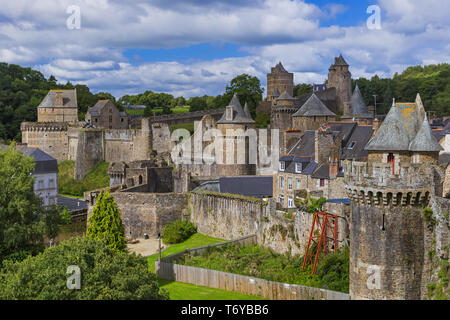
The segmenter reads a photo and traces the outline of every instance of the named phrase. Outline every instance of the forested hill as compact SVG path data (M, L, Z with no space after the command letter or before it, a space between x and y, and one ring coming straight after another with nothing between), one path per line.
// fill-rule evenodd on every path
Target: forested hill
M24 121L36 121L37 117L37 107L50 89L77 89L77 95L80 118L83 118L88 107L92 106L100 99L110 99L115 100L111 94L105 93L92 94L87 86L83 85L73 85L69 82L64 85L58 84L56 79L52 76L47 80L41 72L28 68L24 68L14 64L0 63L0 139L21 141L20 123Z
M364 97L365 101L368 105L374 105L374 99L373 95L377 94L377 114L386 114L391 106L394 96L398 102L414 102L417 94L420 93L423 102L427 111L434 111L437 116L450 115L450 64L445 64L409 67L401 74L395 74L393 78L381 79L377 76L372 77L370 80L362 78L353 81L353 88L357 83Z
M69 82L63 85L57 84L57 80L52 76L48 80L38 71L12 64L0 63L0 139L21 141L20 128L20 123L24 121L37 121L37 107L50 89L77 89L77 93L79 112L79 118L83 119L88 107L92 106L100 99L110 99L116 101L111 94L102 92L97 94L92 94L86 85L73 85ZM377 76L367 79L361 78L353 81L353 87L358 83L367 105L374 105L373 95L377 94L377 112L384 115L391 106L393 97L402 102L411 102L415 100L416 94L420 93L427 111L433 111L439 116L450 115L450 64L445 64L409 67L401 74L395 74L393 78L381 79ZM296 92L304 93L312 89L311 85L301 84L296 86ZM211 100L223 101L228 91L236 91L227 87L227 92L223 95ZM206 101L203 106L207 108ZM120 106L121 99L117 102Z

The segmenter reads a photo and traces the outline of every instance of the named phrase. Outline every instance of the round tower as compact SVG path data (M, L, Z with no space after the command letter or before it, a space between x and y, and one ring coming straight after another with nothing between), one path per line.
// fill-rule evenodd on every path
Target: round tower
M344 166L346 190L351 200L350 245L350 295L352 299L402 300L407 299L425 299L427 292L427 285L430 281L432 268L428 252L434 248L430 229L430 220L423 212L423 208L428 206L430 199L435 193L435 173L441 148L431 133L430 127L423 111L423 106L417 103L395 104L374 137L366 146L368 153L368 162L345 161Z

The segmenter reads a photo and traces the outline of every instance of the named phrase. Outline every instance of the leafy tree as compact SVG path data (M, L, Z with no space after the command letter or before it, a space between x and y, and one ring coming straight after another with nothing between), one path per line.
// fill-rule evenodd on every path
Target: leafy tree
M133 253L129 254L125 252L114 250L102 241L84 237L69 240L47 249L42 253L34 257L30 257L19 263L6 262L5 267L0 273L0 299L73 300L164 300L169 298L166 290L160 290L156 275L149 271L146 259ZM72 265L80 267L81 277L81 290L71 290L67 288L67 268Z
M93 210L93 213L89 219L89 225L87 229L87 236L90 238L104 241L109 246L113 249L121 251L126 250L126 242L124 234L124 227L121 218L121 211L117 206L113 198L108 191L107 193L101 192L97 199L96 204Z
M62 212L55 207L45 208L42 205L42 201L34 192L34 177L30 174L34 168L34 160L18 151L16 151L13 144L4 150L0 150L0 262L4 259L21 259L25 257L29 254L34 254L40 251L43 247L43 236L46 235L52 238L56 237L59 230L59 226L64 223Z
M253 118L256 116L256 108L260 101L262 101L262 96L264 91L258 78L247 74L241 74L231 80L230 84L226 87L226 91L224 95L224 98L228 104L231 100L234 94L237 94L240 102L243 107L246 101Z
M184 241L197 232L197 230L194 224L190 222L186 221L177 220L170 223L164 228L162 235L163 241L166 244L170 244L179 243Z
M294 97L301 96L305 94L312 93L313 91L313 87L311 84L307 84L301 83L303 84L298 84L294 86L293 91Z
M207 104L204 98L200 97L193 97L195 98L190 98L187 102L187 103L190 107L190 112L205 110L207 109Z
M43 217L44 226L45 234L49 239L55 239L59 233L61 225L66 225L71 223L72 217L68 211L66 207L56 206L58 205L54 205L49 207L44 210Z

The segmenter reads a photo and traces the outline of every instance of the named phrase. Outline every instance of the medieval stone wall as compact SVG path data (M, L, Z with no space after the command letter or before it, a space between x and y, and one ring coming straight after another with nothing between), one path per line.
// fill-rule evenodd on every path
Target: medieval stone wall
M187 214L188 194L170 193L166 194L126 192L113 192L111 194L122 213L122 219L125 229L125 236L128 238L143 238L145 233L154 238L164 229L164 227L172 221L183 219ZM96 197L86 197L89 201L88 218L92 215L92 211L95 204Z
M255 199L218 193L194 192L189 195L189 216L191 221L196 224L199 232L215 237L227 239L233 239L256 233L259 245L271 248L280 253L290 252L292 255L303 254L306 248L312 223L313 214L294 210L290 213L276 210L274 201L265 202ZM338 236L343 244L346 237L344 233L348 228L343 227Z

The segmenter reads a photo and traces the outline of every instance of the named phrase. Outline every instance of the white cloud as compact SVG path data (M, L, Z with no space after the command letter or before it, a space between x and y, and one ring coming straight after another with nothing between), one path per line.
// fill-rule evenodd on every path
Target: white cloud
M146 90L163 91L186 96L222 93L227 83L236 75L246 73L258 76L265 85L266 73L280 59L288 70L294 72L296 82L323 82L334 57L341 52L349 63L354 77L389 76L409 65L450 62L450 21L450 2L438 0L378 0L382 10L382 30L368 30L365 24L349 27L320 27L320 22L352 8L332 3L321 8L301 0L170 0L138 0L126 3L118 0L36 0L3 1L0 13L0 61L35 66L47 76L52 74L62 81L85 83L97 91L110 91L117 96L127 93L137 93ZM249 56L238 58L226 58L207 61L139 62L136 66L122 54L127 48L172 48L217 41L242 45L242 50ZM66 7L77 3L81 9L81 30L69 30L66 26Z

